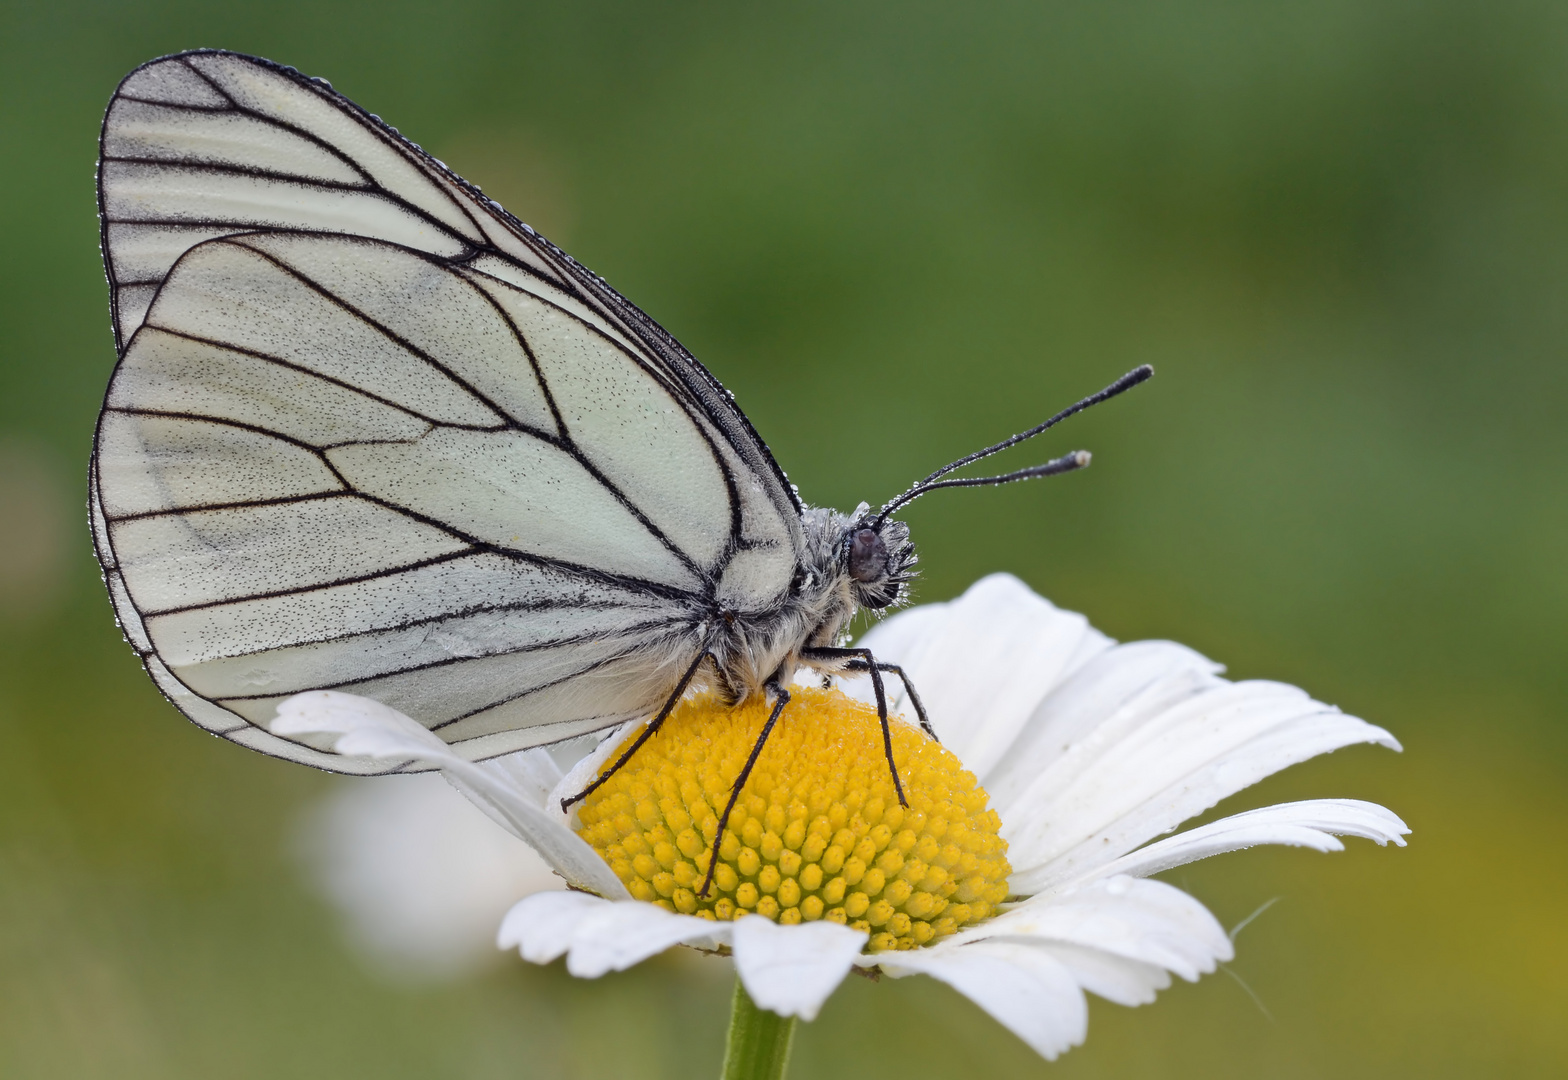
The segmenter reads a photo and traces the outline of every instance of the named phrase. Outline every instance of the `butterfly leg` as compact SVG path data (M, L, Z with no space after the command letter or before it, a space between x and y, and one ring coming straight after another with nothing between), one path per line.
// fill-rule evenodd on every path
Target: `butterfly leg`
M903 790L894 760L885 688L881 675L884 666L879 664L868 649L820 647L803 649L800 655L804 660L847 660L846 669L856 671L864 671L871 676L883 737L885 754L900 805L907 807L908 802Z
M900 666L878 661L874 665L878 671L896 675L900 680L916 712L921 727L932 740L939 743L940 741L933 728L924 709L923 704L912 682ZM863 661L851 661L846 667L845 671L862 672L868 670Z
M775 695L774 705L755 743L747 760L733 786L728 800L718 822L717 830L710 854L709 865L702 885L697 895L705 898L712 883L719 857L721 842L734 807L774 726L792 696L778 682L772 682L767 686Z
M627 750L623 752L610 768L576 795L561 800L561 807L564 812L599 788L626 764L635 754L660 728L681 698L701 664L712 655L705 651L698 655L685 672L661 710Z

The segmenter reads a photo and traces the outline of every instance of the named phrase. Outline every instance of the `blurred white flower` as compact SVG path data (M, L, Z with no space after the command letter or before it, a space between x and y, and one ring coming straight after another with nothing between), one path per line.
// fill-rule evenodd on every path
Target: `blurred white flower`
M782 925L756 914L718 923L637 900L559 808L560 797L580 790L636 725L625 726L564 776L547 753L535 749L479 765L465 761L413 720L371 700L333 692L311 692L284 702L272 730L281 735L336 734L336 752L437 768L493 818L530 843L578 890L526 896L507 913L498 940L534 963L566 957L568 971L585 978L623 969L677 944L733 950L738 975L755 1003L774 1012L811 1019L851 967L876 968L889 975L928 974L966 994L1047 1059L1084 1040L1087 1025L1086 990L1128 1006L1149 1002L1174 974L1191 981L1233 956L1231 942L1211 914L1192 896L1147 876L1208 856L1264 843L1341 851L1337 833L1402 845L1407 826L1382 806L1343 798L1283 804L1231 816L1170 837L1179 824L1284 767L1354 743L1399 747L1390 734L1277 682L1222 680L1217 664L1169 641L1116 644L1075 613L1062 612L1007 575L992 575L951 603L915 607L880 624L861 642L883 660L901 664L918 687L939 736L987 791L1009 848L1011 902L996 916L906 951L865 952L867 932L829 919Z
M467 974L495 960L495 926L518 899L540 891L565 888L565 883L531 847L485 817L437 773L371 778L343 778L326 798L309 809L299 831L299 846L314 885L340 910L349 939L375 968L395 978L410 980L445 979Z
M36 616L49 610L63 590L77 497L72 481L44 445L12 437L0 439L0 620Z

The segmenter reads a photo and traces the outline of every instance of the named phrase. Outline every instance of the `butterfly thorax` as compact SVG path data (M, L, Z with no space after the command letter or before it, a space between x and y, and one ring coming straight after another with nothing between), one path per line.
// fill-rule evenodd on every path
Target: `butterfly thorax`
M804 541L791 585L775 605L755 612L720 612L711 651L717 662L720 692L737 702L761 693L769 682L787 683L800 665L831 672L841 664L802 656L806 650L842 645L849 623L860 608L882 610L902 600L916 560L906 525L889 519L873 522L864 503L851 514L824 508L805 508L800 516Z

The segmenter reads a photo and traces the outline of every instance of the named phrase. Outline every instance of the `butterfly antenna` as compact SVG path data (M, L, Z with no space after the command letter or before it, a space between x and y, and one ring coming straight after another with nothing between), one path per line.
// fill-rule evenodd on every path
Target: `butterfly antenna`
M1118 395L1149 379L1154 374L1152 366L1142 364L1097 393L1083 399L1032 428L965 456L937 470L882 507L870 526L877 529L890 513L925 494L942 488L996 485L1068 472L1086 467L1092 458L1088 452L1080 450L1042 464L999 475L975 478L941 479L950 473L1030 439L1048 430L1067 418Z

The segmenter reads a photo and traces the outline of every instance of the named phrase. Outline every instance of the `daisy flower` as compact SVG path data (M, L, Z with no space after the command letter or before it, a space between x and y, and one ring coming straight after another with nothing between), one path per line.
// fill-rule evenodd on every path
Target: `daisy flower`
M628 967L678 944L734 955L738 1018L749 1002L772 1015L810 1020L852 968L937 978L969 997L1044 1057L1053 1058L1087 1036L1086 990L1127 1006L1147 1003L1176 976L1192 981L1233 956L1230 938L1201 902L1150 876L1198 859L1264 843L1340 851L1342 835L1404 845L1405 823L1381 806L1344 798L1256 808L1169 836L1181 823L1286 766L1358 742L1400 748L1391 734L1281 683L1223 680L1219 666L1184 646L1160 641L1118 644L1007 575L992 575L952 602L913 607L877 625L860 643L903 669L919 692L941 744L909 725L894 724L892 749L909 805L897 799L866 680L844 679L845 691L800 686L762 754L722 839L710 889L701 891L720 808L763 720L761 707L722 708L708 695L690 696L630 763L568 814L559 805L592 781L642 724L624 725L565 774L546 751L531 750L476 765L461 759L415 721L373 701L331 691L303 694L282 704L272 730L281 735L331 734L337 752L439 770L492 819L531 845L571 888L524 896L503 918L498 943L537 964L565 957L568 972L588 978Z

